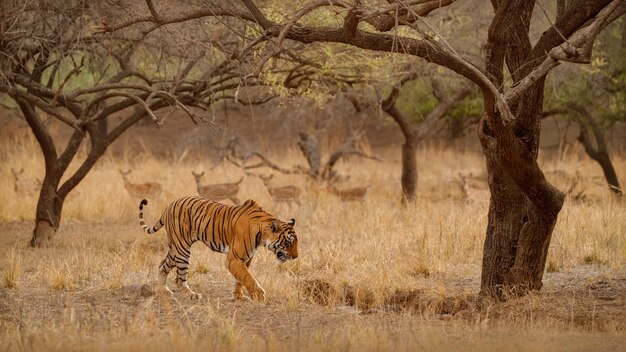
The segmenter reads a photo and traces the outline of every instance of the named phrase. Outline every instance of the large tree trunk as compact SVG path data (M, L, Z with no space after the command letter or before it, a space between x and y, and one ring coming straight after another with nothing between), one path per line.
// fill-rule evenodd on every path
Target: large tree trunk
M558 214L563 204L563 194L548 184L538 167L533 170L517 170L506 164L494 149L484 147L489 177L491 195L488 218L488 225L484 247L481 283L481 295L504 299L508 294L522 295L531 290L539 290L542 286L542 279L552 232L556 223ZM546 193L538 196L545 199L530 200L529 191ZM520 185L528 188L522 189Z
M537 162L545 80L545 76L534 82L532 86L520 96L518 101L507 106L515 118L507 123L503 119L503 111L496 106L496 97L490 91L483 91L485 114L480 124L479 134L487 166L491 195L483 257L481 284L481 296L503 299L508 295L522 295L531 290L540 290L551 235L565 196L546 180ZM496 86L503 86L505 63L514 83L519 82L532 68L525 64L534 54L528 35L534 1L522 2L492 2L496 13L490 28L487 50L486 66ZM518 15L510 18L511 12Z
M513 109L516 119L511 126L503 126L500 119L494 119L496 126L492 129L483 121L479 133L486 158L491 194L487 232L484 249L481 285L481 295L504 299L508 295L522 295L531 290L539 290L542 286L542 279L552 233L564 199L563 193L548 183L537 163L540 128L540 119L543 103L543 83L539 83L526 94L520 103L521 109ZM487 109L492 108L487 101Z
M57 187L49 182L51 181L46 182L47 176L42 185L42 189L37 203L35 225L30 243L31 247L41 247L45 246L51 241L52 241L57 230L59 228L63 204L63 199L59 198L57 191Z
M66 193L59 191L60 181L63 173L60 169L58 161L53 167L47 167L39 197L37 204L35 218L35 226L30 243L31 247L44 247L52 241L59 227Z
M488 181L491 195L488 216L488 223L484 245L482 266L481 289L481 295L503 298L503 292L506 275L515 262L516 251L515 251L521 229L524 224L524 216L527 206L527 198L511 178L498 163L497 157L491 149L486 148L483 142L484 153L486 157L488 176Z

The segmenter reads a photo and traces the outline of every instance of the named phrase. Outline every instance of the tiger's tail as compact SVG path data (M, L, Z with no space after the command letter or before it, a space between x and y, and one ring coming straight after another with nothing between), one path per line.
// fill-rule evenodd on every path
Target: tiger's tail
M158 231L163 225L163 217L152 227L147 226L144 220L143 215L143 207L148 204L148 200L144 199L140 202L139 209L139 218L140 226L142 227L143 231L149 234L152 234Z

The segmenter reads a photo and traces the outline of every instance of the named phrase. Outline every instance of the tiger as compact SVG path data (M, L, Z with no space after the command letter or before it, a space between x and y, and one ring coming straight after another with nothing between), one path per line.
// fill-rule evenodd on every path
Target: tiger
M236 280L233 294L235 299L250 299L244 296L243 287L247 289L250 298L265 303L265 291L249 271L253 256L259 247L265 247L274 253L280 262L298 258L298 239L294 230L295 218L285 223L264 210L253 200L248 200L240 205L231 206L195 196L178 198L168 205L155 225L149 228L144 221L142 208L149 203L146 199L141 200L139 207L139 221L144 233L153 234L165 226L168 238L168 253L159 266L160 283L166 292L173 294L166 283L170 270L176 266L176 292L185 291L191 299L202 299L201 294L192 291L187 282L189 268L190 248L197 241L201 241L213 251L227 254L225 262L226 267Z

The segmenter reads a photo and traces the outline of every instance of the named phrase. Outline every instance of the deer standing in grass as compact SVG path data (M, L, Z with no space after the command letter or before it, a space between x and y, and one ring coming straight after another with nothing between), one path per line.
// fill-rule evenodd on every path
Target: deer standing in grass
M332 193L336 195L343 201L361 201L365 198L368 188L371 186L369 185L362 187L358 187L343 189L339 189L332 185L328 187Z
M41 180L35 178L31 178L23 177L24 170L23 168L17 173L12 167L11 171L14 177L15 181L14 189L17 194L34 194L38 192L41 188L42 184Z
M296 186L292 185L288 185L279 187L274 187L270 186L270 181L273 177L273 175L265 176L259 175L270 195L275 202L284 202L289 204L294 201L296 204L300 205L300 201L299 199L302 192L300 188Z
M118 170L122 176L124 182L124 186L129 195L134 198L158 198L162 191L162 187L160 183L154 182L149 182L141 184L135 184L130 182L127 177L133 170L124 171L120 169Z
M240 180L234 183L211 184L205 185L201 185L201 179L204 174L204 171L200 173L195 173L193 170L192 173L196 182L198 194L203 197L213 201L218 202L225 199L228 199L236 205L241 204L240 200L236 197L239 190L239 185L243 180L246 175L242 176Z

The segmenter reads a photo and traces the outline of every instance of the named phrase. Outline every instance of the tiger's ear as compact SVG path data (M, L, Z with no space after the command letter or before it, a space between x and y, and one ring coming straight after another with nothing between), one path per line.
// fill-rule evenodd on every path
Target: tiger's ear
M289 220L288 225L293 226L291 227L295 226L295 219L293 218Z
M280 229L278 223L276 221L272 221L271 224L271 228L274 233L280 232L279 231Z

